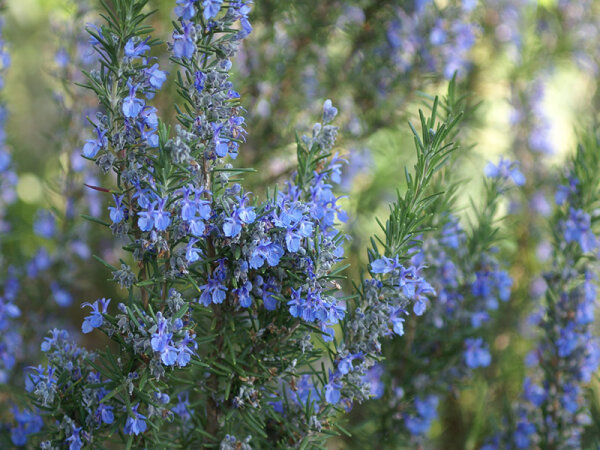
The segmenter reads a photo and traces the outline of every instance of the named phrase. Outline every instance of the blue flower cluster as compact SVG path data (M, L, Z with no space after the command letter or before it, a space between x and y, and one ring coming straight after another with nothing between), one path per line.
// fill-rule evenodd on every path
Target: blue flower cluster
M33 395L40 407L52 407L59 401L59 396L66 391L79 398L86 415L81 418L79 410L67 411L57 426L66 436L65 441L71 449L80 449L91 442L93 430L114 424L116 402L107 400L109 391L107 387L110 380L102 380L100 375L84 364L86 360L94 360L96 356L70 342L68 331L54 329L42 344L41 348L46 354L50 363L46 366L31 367L27 373L26 388ZM24 425L16 414L17 425L12 429L14 445L24 445L26 436L37 423L43 420L38 414L28 413L29 423ZM140 422L133 424L128 420L125 429L127 435L129 430L139 430L142 426ZM135 417L137 408L133 406L132 410Z
M490 312L498 308L498 300L505 302L509 300L512 283L512 279L506 271L502 269L495 256L493 248L482 253L474 260L469 257L464 246L468 238L455 216L448 215L444 226L440 229L439 233L425 240L422 251L413 256L413 263L422 264L426 261L431 261L427 269L435 287L439 292L435 306L427 318L431 325L439 329L450 326L456 321L462 322L462 326L477 330L490 319ZM473 368L484 364L468 365L472 359L468 355L475 347L484 352L487 346L479 339L465 339L465 360L468 366ZM467 290L470 295L465 295Z
M434 289L421 275L422 267L410 266L408 268L401 264L398 256L393 257L384 256L371 260L370 269L373 278L364 280L361 295L363 301L352 312L344 322L344 340L340 347L335 363L335 371L329 373L329 381L325 388L325 398L328 403L345 405L349 410L354 402L362 402L374 396L382 396L380 378L383 372L376 362L382 355L382 339L404 335L404 323L409 314L408 310L411 305L415 316L421 316L426 311L430 296L436 295Z
M20 286L13 267L8 267L8 270L0 286L3 290L0 296L0 384L4 384L8 381L10 373L16 362L16 358L22 346L22 338L19 327L15 320L21 316L21 310L15 303Z
M181 68L176 83L185 105L177 110L179 123L172 134L149 102L166 81L166 74L149 54L156 41L135 25L118 34L112 23L132 19L125 14L110 15L107 26L90 28L92 43L103 69L89 72L89 84L100 98L102 111L93 122L93 133L80 152L107 173L114 172L114 189L91 187L112 197L107 213L111 232L126 242L120 269L107 262L115 281L130 294L116 306L104 298L81 305L88 311L80 330L85 334L100 330L119 346L94 356L70 342L67 331L54 329L41 346L50 363L27 369L26 387L40 411L15 410L13 444L23 446L28 436L40 430L42 416L50 438L41 445L47 449L60 443L74 449L97 444L97 436L117 434L135 445L150 443L156 430L178 433L192 445L249 448L250 439L263 439L257 434L242 440L228 433L271 427L282 430L275 439L292 445L331 429L330 418L357 402L386 395L383 380L394 361L381 365L383 339L408 334L407 351L435 355L448 350L454 358L436 377L410 370L411 381L393 380L395 416L413 436L424 436L436 419L441 390L473 369L491 364L489 345L477 335L501 301L509 300L512 281L488 246L474 258L466 254L468 237L455 216L443 216L436 233L419 236L407 230L408 248L369 253L369 274L353 297L341 297L337 264L342 261L345 236L339 225L347 219L335 190L342 179L343 158L332 152L338 129L331 124L338 112L329 99L324 102L321 121L313 126L311 135L298 140L298 169L287 182L261 199L243 189L240 179L247 170L233 167L228 158L236 159L246 137L244 109L229 75L240 42L250 33L249 1L177 0L170 61ZM466 65L475 34L472 26L437 18L429 36L430 44L447 49L446 74ZM595 246L589 217L575 209L563 223L565 241ZM508 182L521 186L525 181L517 164L502 160L486 169L500 192ZM53 214L40 212L34 228L40 237L53 238L59 233ZM48 268L54 257L42 248L26 268L32 277ZM8 292L0 298L0 329L19 313ZM560 354L571 355L580 340L568 326L560 344ZM460 329L447 344L425 336L432 327ZM63 284L54 281L49 290L58 304L68 305L72 300ZM413 20L420 27L433 4L418 1ZM132 15L142 23L144 2L132 2ZM469 16L475 2L463 1L459 16ZM404 43L388 30L397 51ZM423 53L426 63L434 64L434 56ZM580 313L589 320L588 304ZM423 133L434 142L435 132ZM352 308L345 302L358 297ZM66 66L64 54L57 61Z
M47 355L49 364L45 366L30 367L26 374L26 388L36 400L36 404L42 407L52 407L64 390L69 389L81 381L85 374L82 373L83 361L88 358L94 359L94 355L80 348L68 341L69 335L67 331L54 329L41 345L41 350ZM66 440L76 449L82 448L81 437L89 441L89 433L79 434L82 429L77 427L71 418L65 417L65 419L59 426L70 437ZM102 421L100 409L107 407L99 402L108 392L100 387L90 393L87 408L98 408L98 416ZM13 430L13 436L20 430L20 424L17 419L17 425ZM29 420L42 421L40 415L36 414ZM105 413L104 417L112 418L112 414ZM92 382L99 383L95 378ZM91 413L89 417L95 417ZM17 444L13 438L13 443Z
M591 218L589 214L581 209L575 209L571 207L569 210L569 216L561 223L563 230L563 237L566 243L577 242L584 253L593 252L597 247L596 238L591 228Z
M405 425L411 434L417 436L426 434L431 427L432 423L437 417L437 409L439 401L438 397L434 395L430 395L424 398L422 398L417 396L414 401L416 413L414 416L406 415L405 420Z
M464 230L457 217L448 212L436 219L435 230L419 237L423 246L414 248L410 263L419 269L437 295L422 318L409 321L412 331L410 344L404 344L408 355L394 353L394 357L384 366L392 378L392 389L388 390L385 404L387 413L393 420L394 427L403 427L417 444L424 439L437 415L437 404L456 383L472 374L473 369L490 366L491 356L488 343L481 336L484 324L490 321L494 311L499 308L499 301L509 301L513 281L498 261L495 248L481 241L482 237L480 230L485 228L503 194L515 183L510 175L502 175L495 171L489 187L490 195L483 207L483 213L476 212L476 217L482 217L481 221L473 223L469 234ZM385 258L372 262L372 270L383 273L398 266L398 262ZM475 239L483 248L474 256L469 251ZM415 313L421 313L419 303L414 303Z
M510 122L512 126L520 126L525 127L528 131L528 139L527 143L530 150L541 154L550 155L556 153L556 145L552 137L552 123L544 104L546 97L546 82L543 76L538 76L530 86L520 95L515 94L511 101L513 110L511 113Z
M597 296L596 278L593 271L593 264L598 250L596 237L590 225L589 206L580 189L582 184L576 175L580 159L575 159L575 167L567 175L557 190L556 199L559 210L553 222L555 229L555 240L553 247L552 267L544 276L546 287L546 302L542 305L541 312L534 315L532 321L542 333L536 347L527 357L530 374L525 380L521 398L516 410L516 422L513 428L497 435L489 444L488 448L498 448L503 445L513 445L517 448L530 448L538 445L559 448L580 448L584 426L591 420L585 403L583 385L589 383L600 364L600 339L592 334ZM587 151L580 147L578 154ZM589 171L590 167L584 167L584 172Z
M479 28L472 21L472 14L478 2L471 0L461 0L459 5L447 5L441 14L433 1L416 1L413 10L397 8L395 18L387 24L386 33L390 53L398 71L405 72L412 70L414 65L420 65L426 70L437 73L442 73L449 80L457 71L460 76L465 75L470 65L470 51L476 41L476 34Z
M189 184L178 190L169 192L153 177L146 175L135 180L133 197L138 207L128 204L124 195L114 195L115 205L109 208L113 229L130 228L130 223L137 215L137 228L141 231L138 258L147 253L171 252L172 276L184 278L194 268L206 264L206 259L215 254L224 256L213 263L209 276L198 285L201 293L197 302L207 307L232 299L242 308L255 307L259 299L267 310L278 309L286 271L305 274L306 279L297 281L288 305L291 315L317 324L326 332L343 317L344 312L333 297L324 295L326 288L321 278L342 255L341 243L334 228L336 217L344 219L329 181L339 170L339 162L334 159L330 165L312 174L311 186L300 187L291 182L274 199L256 206L250 206L250 193L244 193L240 184L227 185L226 172L221 172L221 185L213 186L209 174L192 164L200 156L213 171L227 156L235 158L244 135L242 108L231 102L239 97L228 78L227 72L231 66L230 60L238 41L246 36L244 32L229 36L221 44L229 49L213 61L207 60L203 71L189 72L191 99L198 115L189 119L193 131L178 130L178 136L165 144L170 156L175 164L187 164L190 171ZM312 138L304 139L309 147L315 146L324 154L333 146L336 128L326 123L334 118L336 111L329 100L324 107L324 125L316 125ZM228 22L240 20L243 28L247 22L247 4L241 2L236 6L231 6L223 20ZM176 13L180 15L182 30L196 25L185 21L194 15L194 5L180 2ZM200 54L182 55L179 50L180 33L175 31L172 49L174 58L195 60ZM165 237L171 234L186 242L184 246L170 247ZM315 242L317 228L322 234ZM225 26L215 22L213 26Z
M109 115L99 114L95 123L94 137L88 139L82 149L83 156L94 160L105 174L115 168L116 161L121 161L126 165L128 178L132 182L142 178L139 165L147 151L158 146L158 120L156 108L147 104L145 100L152 99L166 80L166 73L160 70L154 58L147 55L151 48L147 38L132 37L124 44L123 55L118 62L121 73L104 76L95 71L90 72L95 89L105 89L108 93L113 89L113 85L118 86L117 91L123 95L120 99L115 98L115 104L110 105ZM111 35L112 31L106 27L100 28L90 24L90 42L98 58L110 61L112 56L103 44L108 40L119 38ZM125 147L136 142L137 154L126 154ZM119 227L114 227L113 231L117 232Z
M43 420L39 414L26 409L20 410L16 407L13 407L12 411L15 422L15 426L12 427L11 432L11 441L16 446L26 446L28 435L40 432L43 427Z
M503 180L511 180L515 185L520 186L524 185L525 181L525 178L519 168L519 162L507 160L501 157L497 165L490 162L485 166L485 175L490 178L495 178Z
M180 294L172 289L166 302L168 306L163 312L159 312L153 317L135 310L129 309L121 302L118 306L120 313L115 316L116 324L104 319L110 299L100 299L91 304L85 302L83 306L92 308L91 314L85 318L81 328L84 333L88 333L97 328L110 336L116 333L120 334L128 345L131 345L135 352L149 361L154 375L159 379L164 375L165 367L184 367L188 365L192 356L197 348L195 340L195 335L191 330L193 325L189 317L185 315L186 308Z
M151 341L151 348L160 355L161 360L165 366L174 366L183 367L189 364L192 355L195 349L197 349L197 344L194 339L196 335L188 331L184 333L182 338L178 339L176 337L178 332L184 328L184 322L180 319L175 319L168 322L163 316L160 312L157 315L157 320L156 331L152 334Z
M91 314L85 318L82 324L82 333L89 333L95 328L100 328L104 321L103 314L107 314L107 309L111 299L105 299L103 298L96 301L92 304L87 302L82 304L82 308L85 307L90 307L92 310Z
M597 252L596 238L590 226L588 213L570 205L581 205L581 194L577 188L565 196L558 196L564 212L565 219L558 223L562 239L555 250L555 267L545 277L548 288L548 303L545 307L545 314L538 318L538 326L545 332L538 346L531 354L527 361L534 367L545 367L552 361L553 373L550 379L542 374L527 379L524 385L522 402L519 406L519 423L513 435L516 448L528 448L540 439L551 445L579 447L584 425L590 420L585 411L583 384L589 383L600 364L600 340L592 334L597 296L595 279L589 262L579 266L575 263L584 253ZM568 177L571 187L579 184L572 174ZM571 242L577 242L576 248L570 250L565 246ZM567 186L561 185L558 192L567 192Z

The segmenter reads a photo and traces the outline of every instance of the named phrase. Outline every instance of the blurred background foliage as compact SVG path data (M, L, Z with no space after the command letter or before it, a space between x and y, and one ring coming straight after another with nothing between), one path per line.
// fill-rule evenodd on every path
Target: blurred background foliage
M407 122L416 119L425 95L445 93L449 76L457 69L460 91L468 93L468 113L459 138L464 148L453 178L466 180L457 193L457 211L465 211L470 201L478 204L484 163L503 154L520 161L528 178L523 197L505 206L504 212L515 213L504 225L502 233L517 236L518 249L500 244L500 253L515 263L510 271L515 281L511 302L502 306L497 318L486 332L494 337L493 364L475 377L455 395L449 396L429 436L443 448L477 448L488 431L492 415L499 421L506 401L519 395L524 370L523 357L532 346L523 318L534 307L535 281L531 276L543 267L542 228L543 202L553 202L551 190L566 154L574 150L577 130L594 123L599 104L597 81L599 57L600 9L599 1L519 0L479 1L465 14L463 1L439 0L428 6L434 12L407 25L406 17L415 17L424 1L363 0L297 1L256 0L251 17L254 29L237 58L234 83L247 110L248 137L235 164L259 170L246 178L256 193L263 193L266 186L283 180L295 163L294 129L311 130L310 118L319 114L323 100L330 97L341 113L338 152L347 160L342 187L349 218L347 225L354 240L348 242L348 262L366 261L367 237L377 231L374 217L384 217L397 188L402 189L404 167L413 162L413 142ZM82 131L79 144L62 138L66 120L55 99L70 89L75 95L64 102L86 101L80 87L62 84L58 78L57 54L78 8L64 0L8 0L4 34L13 60L5 82L4 96L9 112L7 134L19 177L17 188L18 201L9 208L14 228L9 249L29 259L40 246L58 246L33 234L34 217L39 209L53 209L58 217L65 208L59 181L68 173L69 155L88 138ZM65 276L74 280L71 294L77 299L67 312L73 329L80 328L79 301L111 296L105 274L97 262L89 259ZM446 20L449 35L453 23L469 24L470 35L447 46L439 44L440 53L422 54L419 39L430 49L438 19ZM167 42L174 1L153 0L155 34ZM94 234L91 251L118 265L111 237ZM167 107L176 95L172 76L155 102L164 116L174 118L175 112ZM414 47L408 58L394 53L395 38ZM43 302L48 294L47 285L28 286ZM359 410L351 419L371 428ZM403 23L402 33L394 35L394 21ZM357 442L332 442L332 446L358 446ZM85 15L82 22L94 20L94 12Z

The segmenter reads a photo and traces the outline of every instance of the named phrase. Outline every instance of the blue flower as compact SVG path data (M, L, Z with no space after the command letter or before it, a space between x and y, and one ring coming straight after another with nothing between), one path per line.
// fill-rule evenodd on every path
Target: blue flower
M59 306L64 307L70 306L73 300L73 299L70 293L61 287L59 285L57 282L53 281L50 286L53 297L55 301Z
M160 89L166 80L167 76L165 72L160 70L158 64L154 64L153 66L145 70L147 78L148 78L148 82L152 88L156 90Z
M56 328L50 331L51 337L45 337L41 345L41 349L43 352L47 352L51 350L53 346L57 346L61 340L65 340L69 338L69 334L66 330L56 329Z
M206 75L201 71L196 71L195 74L194 81L194 85L198 92L202 92L203 91L205 87Z
M234 237L238 235L241 231L242 227L240 221L238 221L233 217L229 217L224 219L223 230L225 237Z
M526 377L524 381L523 392L523 396L526 400L530 402L538 408L541 408L547 396L546 392L542 387L538 385L533 383L529 377Z
M51 263L50 255L45 248L41 248L32 258L29 262L27 266L27 276L30 278L35 278L40 271L44 271L50 267Z
M486 367L491 363L491 357L486 343L480 338L470 338L465 340L465 344L467 348L464 354L465 362L469 368Z
M405 416L405 425L411 434L416 436L426 434L431 427L432 421L437 418L437 409L439 401L438 397L434 395L431 395L424 398L417 396L415 399L415 407L417 412L417 416L411 416L409 415Z
M13 406L13 414L16 424L17 425L11 428L11 441L16 446L25 446L27 442L27 437L31 434L40 432L43 426L43 421L40 415L34 412L29 411L25 409L21 411L17 408Z
M110 212L110 217L113 223L117 224L121 222L126 218L126 214L127 210L122 202L124 195L119 196L116 194L112 194L115 202L115 207L110 206L108 208Z
M462 10L467 13L472 11L476 8L477 4L477 0L462 0Z
M579 410L580 406L580 387L575 384L567 384L563 386L563 394L561 399L561 403L564 409L570 413L575 414Z
M252 27L248 19L248 15L251 9L250 4L253 2L249 1L239 1L234 4L233 3L229 6L236 12L239 17L241 29L234 38L238 40L243 39L249 35L252 31Z
M562 206L572 195L577 195L578 191L577 187L579 183L578 179L573 177L569 177L569 186L561 185L557 188L557 191L555 195L555 201L558 206Z
M207 21L215 17L219 13L223 0L203 0L203 6L204 10L203 15Z
M280 283L277 282L275 278L271 277L263 284L261 276L257 276L255 280L255 285L262 286L262 294L263 304L266 310L273 311L279 306L279 302L275 296L280 294Z
M177 358L177 365L180 367L184 367L189 364L192 355L198 346L195 340L196 335L188 331L182 340L178 343L177 348L178 353Z
M565 327L560 329L560 335L556 343L558 350L558 355L562 358L568 357L577 347L580 337L580 335L576 332L575 327L575 323L571 322Z
M25 384L27 392L33 392L37 386L41 383L43 383L46 389L50 389L51 386L55 385L57 380L54 375L56 370L53 366L44 367L38 364L38 367L27 367L28 371L26 375Z
M498 178L504 180L512 180L516 185L521 186L525 184L525 178L519 169L519 162L512 162L501 157L497 166L490 162L486 166L484 172L487 177L494 178Z
M145 106L140 113L139 118L142 123L144 127L146 127L152 131L155 131L158 127L158 123L157 108L150 106Z
M256 215L254 211L254 207L249 207L245 206L248 197L245 195L241 197L238 197L239 201L239 205L235 210L231 217L224 218L223 230L225 237L236 237L241 232L242 224L249 224L254 222Z
M194 410L190 408L189 397L189 393L188 392L178 394L178 402L176 406L172 408L172 412L176 414L181 418L184 423L190 420L194 411Z
M206 200L200 198L201 193L196 192L196 209L198 217L199 217L205 220L209 220L212 214L211 209L210 202Z
M427 294L431 294L435 295L435 291L429 283L424 280L420 279L416 284L414 295L415 302L413 308L413 310L417 316L421 316L425 312L428 298L426 296Z
M4 298L0 296L0 330L4 331L9 326L10 322L5 319L8 318L16 318L20 316L21 312L19 308L11 302L7 302Z
M145 52L150 50L150 46L146 44L148 43L149 38L144 39L146 40L140 41L138 37L134 37L129 39L124 48L125 56L129 58L134 58L143 56Z
M159 403L165 405L169 403L170 401L170 397L169 395L165 393L160 393L162 392L158 391L154 393L154 399Z
M284 252L283 248L278 244L264 238L256 247L253 252L249 261L249 264L251 268L257 269L263 266L266 259L269 266L273 267L278 265L281 257L283 256Z
M196 215L197 206L197 202L189 198L193 191L188 188L182 188L181 192L182 194L182 199L179 204L181 205L181 216L182 220L187 221L193 220Z
M327 321L331 324L336 324L340 322L344 317L346 313L346 304L334 302L330 305L327 317Z
M135 85L128 81L129 91L129 95L123 100L122 107L122 111L125 117L130 118L136 118L141 112L145 105L144 101L135 97L138 85Z
M226 269L224 264L224 260L219 260L219 267L213 272L213 276L208 278L207 283L199 287L202 292L199 298L199 302L208 307L211 303L218 304L222 303L225 299L228 288L221 283L226 279Z
M191 59L196 50L195 39L195 32L193 22L182 23L182 28L183 34L175 33L173 35L173 39L172 50L175 57Z
M586 272L585 280L583 284L583 297L577 308L576 321L578 325L585 325L594 322L595 316L596 292L597 289L594 281L595 277L593 273L589 272Z
M437 409L439 402L439 398L434 395L430 395L423 399L417 396L415 400L415 407L418 413L421 417L430 420L434 420L437 416Z
M570 208L569 217L564 223L564 237L566 242L578 242L583 252L590 252L596 248L596 239L591 229L591 219L589 214L582 210L575 210L574 208Z
M225 299L227 291L227 289L220 281L213 278L209 278L206 284L200 286L202 293L199 300L204 306L209 306L211 303L218 304L222 303Z
M279 215L274 217L273 222L276 226L286 230L286 235L285 237L287 250L293 253L299 251L302 238L310 237L313 233L314 226L312 221L308 220L303 214L303 210L299 207L295 206L285 209L285 205L283 203L279 205L282 209Z
M92 308L91 314L85 318L82 324L82 332L87 333L91 332L95 328L99 328L103 323L103 314L107 314L107 308L111 300L104 298L97 300L92 304L87 302L82 304L82 308L86 306Z
M530 438L536 431L536 426L524 419L518 423L513 436L513 439L516 447L520 449L527 449L531 448L531 442Z
M163 316L161 312L157 312L157 331L151 336L151 346L154 351L159 352L163 363L167 366L174 365L177 359L178 353L177 349L173 345L172 339L173 335L172 333L168 332L168 325L167 321Z
M246 37L251 33L253 29L251 24L246 16L240 18L241 29L236 36L236 39L240 40L245 38Z
M412 266L408 268L404 268L403 266L399 266L400 272L398 277L394 280L394 286L400 288L401 288L403 295L412 300L415 297L416 289L419 284L422 280L417 275L418 268Z
M195 262L200 259L203 255L202 251L194 246L198 241L198 239L192 238L188 243L186 249L186 260L191 263Z
M165 205L167 200L165 199L160 199L157 201L158 209L154 210L153 213L154 225L157 230L162 231L166 230L171 223L170 212L164 210Z
M498 290L498 294L501 300L505 302L509 300L511 292L511 288L513 284L513 280L507 272L503 270L499 270L495 272L496 278L496 286Z
M198 237L202 237L204 235L205 229L206 229L205 224L202 220L198 218L193 218L189 223L189 227L191 234Z
M412 435L417 436L425 434L429 430L431 426L431 422L418 417L406 416L405 419L405 425L408 430Z
M88 158L94 158L101 149L106 148L108 144L108 140L106 136L106 130L102 130L98 127L95 127L97 135L97 139L89 139L84 145L82 151L83 155Z
M145 211L138 212L139 217L138 218L138 225L141 231L151 231L154 227L154 210L156 206L156 202L152 202L147 208L149 208Z
M329 372L329 382L325 386L325 398L327 403L334 404L338 404L340 400L341 396L341 392L340 391L343 386L340 382L338 378L338 374L332 375L331 370Z
M400 308L396 308L391 310L390 321L392 325L392 329L395 334L399 336L404 336L404 325L405 319L399 316L402 314L406 315L408 313L404 309Z
M133 196L134 199L137 199L138 206L143 209L148 209L151 205L156 196L150 189L141 189L138 183L136 186L136 191Z
M196 202L188 198L188 194L189 195L187 191L184 191L185 193L183 198L180 203L181 207L181 219L187 222L194 220L196 216Z
M384 372L384 367L380 364L375 364L369 369L363 377L362 380L364 383L370 385L370 393L372 398L377 399L381 398L383 396L385 389L385 385L381 378Z
M137 404L131 408L132 415L128 416L124 429L124 433L127 435L136 435L146 432L147 426L145 420L147 417L138 412L139 403Z
M108 405L105 403L100 403L96 411L96 415L102 423L107 424L113 424L114 420L113 406Z
M445 43L447 39L447 34L444 28L444 22L440 19L438 19L434 27L431 31L429 37L430 43L434 46L439 46Z
M291 315L294 317L299 317L308 322L313 322L317 320L321 322L326 322L329 317L329 309L331 306L322 299L320 290L309 288L304 299L301 294L302 290L300 287L298 290L292 288L292 299L288 301L289 310Z
M229 148L228 144L230 141L226 138L221 136L220 134L224 124L212 123L211 125L213 129L213 138L215 150L217 156L222 158L226 156Z
M152 148L157 148L159 144L158 136L154 130L146 130L141 122L137 122L140 130L140 140L145 141L148 146Z
M363 359L363 356L361 352L354 354L350 354L344 358L339 361L337 367L340 374L344 375L350 373L354 369L353 362L356 359Z
M462 228L455 217L451 217L449 222L445 224L441 232L440 241L443 245L453 249L458 249L462 244L465 241L466 237Z
M399 263L397 255L395 259L392 259L384 256L384 257L378 259L371 262L371 273L388 273L403 266Z
M36 215L33 227L34 233L39 236L49 239L53 237L56 231L56 221L54 215L49 211L43 210L39 210Z
M252 296L250 295L252 288L252 282L246 281L242 287L233 290L234 295L237 295L241 307L247 308L251 306L252 302Z
M79 450L83 447L83 443L80 436L80 433L82 429L81 427L76 427L74 424L72 427L72 431L71 435L67 438L64 440L69 443L69 450Z
M513 282L511 278L506 271L498 270L496 267L493 271L487 270L476 272L476 279L471 286L471 291L474 296L485 298L486 308L494 310L498 308L497 296L503 301L507 301L509 299Z
M194 6L197 0L177 0L177 5L174 10L176 15L180 18L186 20L190 20L194 17L196 12Z

